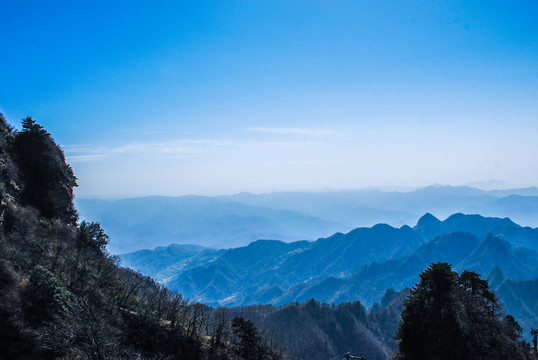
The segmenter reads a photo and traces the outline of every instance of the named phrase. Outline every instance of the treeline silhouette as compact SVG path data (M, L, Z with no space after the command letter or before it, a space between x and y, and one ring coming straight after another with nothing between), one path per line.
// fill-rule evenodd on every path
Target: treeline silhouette
M283 356L277 343L255 327L254 323L239 317L233 318L224 309L214 309L202 304L189 302L180 295L131 270L119 267L117 258L108 254L106 248L109 239L98 223L85 222L77 223L77 212L73 205L73 189L77 184L71 167L65 163L63 152L45 129L30 118L23 119L21 131L14 131L0 115L0 359L188 359L279 359Z
M336 304L321 303L313 299L300 303L292 303L284 306L256 305L229 309L232 313L251 320L272 333L287 350L287 355L293 359L306 359L319 360L341 358L348 352L362 356L369 360L388 360L396 349L396 342L392 338L398 325L403 299L409 291L405 290L399 293L388 291L382 305L378 305L368 313L359 301ZM392 333L386 337L384 333Z
M387 290L380 303L374 304L368 313L359 302L332 304L321 303L313 299L300 303L292 303L284 306L256 305L229 309L232 313L248 319L271 331L288 350L288 355L294 359L312 359L317 360L343 358L343 354L350 353L371 360L393 359L426 360L432 359L445 360L458 359L481 360L500 360L504 359L533 360L538 358L535 350L522 338L522 328L512 316L503 312L503 305L479 274L471 271L464 271L460 274L453 271L450 264L439 262L431 264L420 276L420 281L412 288L397 292L391 289Z

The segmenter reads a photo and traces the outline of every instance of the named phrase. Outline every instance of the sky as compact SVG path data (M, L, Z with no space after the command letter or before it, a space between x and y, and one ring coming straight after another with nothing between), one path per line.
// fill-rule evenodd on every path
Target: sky
M538 186L538 1L339 1L277 1L22 1L2 3L0 34L0 110L12 125L19 128L22 117L31 116L48 130L62 147L79 180L78 197L117 197L151 195L218 194L296 190L346 189L391 186L426 186L435 183L457 185L494 179L516 186Z

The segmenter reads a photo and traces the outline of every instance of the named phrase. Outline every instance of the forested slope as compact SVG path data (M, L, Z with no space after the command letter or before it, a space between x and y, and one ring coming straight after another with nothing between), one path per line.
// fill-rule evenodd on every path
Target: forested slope
M383 298L381 304L376 304L368 313L359 301L342 303L338 305L333 304L321 303L313 299L300 303L292 303L278 307L271 305L254 305L238 308L229 309L230 313L250 319L272 332L287 349L290 357L296 359L320 360L342 358L344 354L348 352L365 357L369 360L388 360L397 348L397 344L394 339L400 318L400 314L403 309L403 301L410 291L406 289L398 293L392 290L388 290Z
M252 323L241 318L230 319L222 310L214 310L205 305L187 302L180 294L172 292L131 270L119 267L117 259L106 252L108 237L98 223L85 222L77 223L77 212L73 205L73 189L76 185L76 179L61 150L47 131L30 118L24 119L21 132L14 131L0 114L0 354L3 359L212 359L243 358L248 355L272 359L282 357L275 344L265 339Z

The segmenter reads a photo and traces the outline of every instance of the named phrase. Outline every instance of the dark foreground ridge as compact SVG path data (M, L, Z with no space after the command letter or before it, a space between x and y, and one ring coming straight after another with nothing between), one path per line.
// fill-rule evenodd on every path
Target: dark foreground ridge
M118 266L118 260L106 252L108 237L98 223L85 222L77 223L77 213L73 205L73 190L76 180L60 149L47 131L30 118L24 119L22 131L14 132L0 115L0 359L242 359L247 353L255 358L280 359L282 355L277 343L259 331L253 323L240 317L233 318L221 309L213 309L200 303L190 303L181 296L155 283L152 279Z

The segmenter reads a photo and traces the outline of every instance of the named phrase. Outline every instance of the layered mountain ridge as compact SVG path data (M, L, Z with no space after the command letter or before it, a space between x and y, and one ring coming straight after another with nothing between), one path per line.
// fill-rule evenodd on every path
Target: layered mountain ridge
M414 285L418 280L418 276L430 263L440 261L452 263L455 271L472 270L485 276L500 271L502 279L496 288L501 296L510 296L516 299L507 301L507 311L516 314L526 314L536 321L538 313L528 309L527 302L519 300L518 292L527 287L518 284L538 278L538 229L521 226L507 218L494 218L477 215L454 214L442 221L427 213L421 217L413 228L406 226L396 228L386 224L379 224L369 228L358 228L345 234L340 233L313 241L301 241L288 243L274 240L258 240L247 246L225 250L204 250L191 257L193 261L185 267L185 259L180 260L182 266L163 266L161 270L148 274L158 279L169 288L176 290L188 297L212 305L234 306L256 304L268 304L281 305L293 302L301 302L313 298L321 302L336 303L359 301L368 307L379 301L387 289L401 290ZM136 259L131 254L123 256L124 264L135 269L144 257Z
M429 212L442 219L456 213L469 213L492 217L507 216L522 225L538 226L538 188L486 191L466 186L439 186L435 185L406 192L397 191L361 190L318 192L280 192L265 194L242 193L228 196L183 196L175 197L153 196L138 198L112 200L92 199L76 199L76 204L82 218L99 221L113 239L108 249L113 253L123 253L161 246L167 246L172 243L197 245L218 248L243 247L258 239L270 239L286 241L311 240L329 236L337 231L348 232L359 227L370 227L382 222L397 227L413 223L424 213Z

